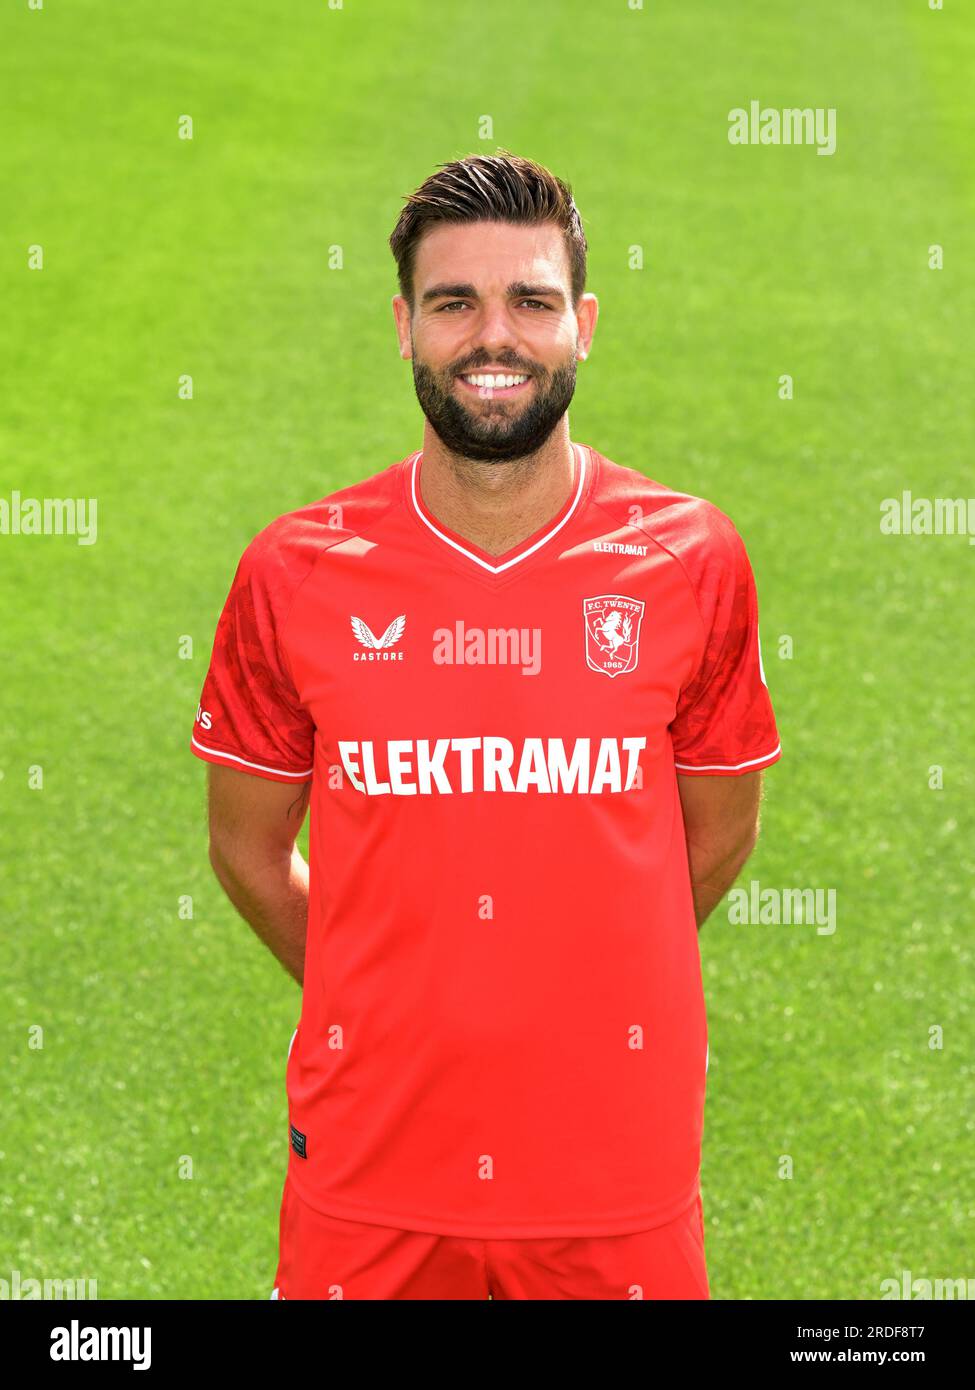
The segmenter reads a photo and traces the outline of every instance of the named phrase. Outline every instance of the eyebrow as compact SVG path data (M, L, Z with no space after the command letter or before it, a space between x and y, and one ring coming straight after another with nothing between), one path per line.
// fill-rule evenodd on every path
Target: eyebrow
M425 304L437 299L479 299L476 287L470 283L442 283L433 286L426 290L421 297L421 303ZM564 304L565 299L563 291L558 286L536 285L525 282L516 281L509 284L507 288L507 295L512 298L545 297L555 299Z

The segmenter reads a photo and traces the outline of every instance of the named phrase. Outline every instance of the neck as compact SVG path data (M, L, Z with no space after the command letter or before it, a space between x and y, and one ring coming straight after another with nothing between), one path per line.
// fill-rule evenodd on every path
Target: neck
M569 436L567 418L560 425L538 451L509 462L494 463L471 460L448 450L427 424L425 430L418 488L428 511L447 528L492 556L504 554L540 529L562 509L576 485L577 460Z

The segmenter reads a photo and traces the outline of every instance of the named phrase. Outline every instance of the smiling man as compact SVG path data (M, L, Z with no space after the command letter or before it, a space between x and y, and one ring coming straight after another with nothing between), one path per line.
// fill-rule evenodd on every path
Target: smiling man
M571 439L567 411L596 327L597 299L585 291L587 241L569 187L540 165L502 152L445 164L408 199L391 238L401 292L392 300L401 356L410 361L425 421L422 446L373 476L271 523L245 550L219 623L191 746L210 766L210 861L233 903L304 989L287 1068L291 1151L282 1204L276 1297L288 1299L707 1299L699 1172L708 1042L696 930L732 883L757 839L761 772L781 755L760 657L755 589L744 546L730 521L709 503L654 482ZM294 844L310 801L309 864Z

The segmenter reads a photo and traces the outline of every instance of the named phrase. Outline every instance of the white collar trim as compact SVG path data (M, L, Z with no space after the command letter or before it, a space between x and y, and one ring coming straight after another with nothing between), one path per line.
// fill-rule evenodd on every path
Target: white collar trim
M579 463L579 473L578 482L571 506L564 516L528 548L510 559L498 565L493 565L446 534L425 514L418 502L417 489L418 468L422 455L422 449L414 456L411 468L411 495L415 512L428 528L445 543L492 574L499 574L532 555L560 531L569 521L576 511L583 491L586 473L585 449L576 444Z

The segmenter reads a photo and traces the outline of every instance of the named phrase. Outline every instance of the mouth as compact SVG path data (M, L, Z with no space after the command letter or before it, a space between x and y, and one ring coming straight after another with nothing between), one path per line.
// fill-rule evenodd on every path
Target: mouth
M456 378L460 385L472 394L482 398L499 399L513 398L527 391L532 379L529 374L512 372L486 371L458 374Z

